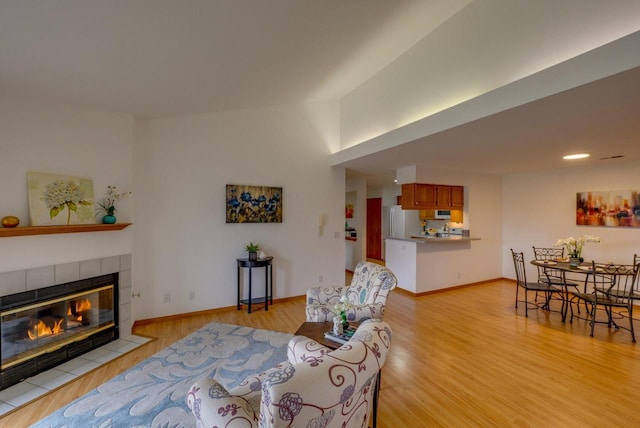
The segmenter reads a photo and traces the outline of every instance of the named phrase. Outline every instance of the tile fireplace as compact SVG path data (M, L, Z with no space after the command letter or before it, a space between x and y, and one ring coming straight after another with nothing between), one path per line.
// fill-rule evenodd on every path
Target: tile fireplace
M0 271L0 300L1 312L15 311L14 314L7 313L8 317L24 318L25 314L20 314L19 307L26 307L44 300L55 300L63 297L60 295L49 295L57 286L101 278L106 275L115 274L118 282L114 282L114 291L113 316L120 338L130 336L133 323L131 313L132 283L132 253L116 255L34 267L21 270L7 271ZM76 347L86 346L84 334L80 331L92 324L104 324L104 319L100 321L99 314L95 309L104 306L102 313L104 317L106 307L110 307L108 294L100 293L104 296L86 296L89 300L93 299L99 303L88 314L98 314L97 318L88 318L84 322L78 321L83 328L76 328L66 334L71 342L63 345L73 348L71 352L76 352ZM63 304L63 300L50 302L51 308L37 311L45 321L59 317L70 317L55 307ZM11 361L4 362L4 358L0 356L0 363L4 366L15 366L23 364L22 357L15 357L16 350L9 351ZM29 296L32 292L43 298L39 300L30 300L21 304L12 300L22 296ZM96 343L112 333L105 330L100 332L92 338ZM16 374L9 383L3 379L0 383L0 391L17 378L22 378L23 374ZM41 360L45 359L45 355L55 360L61 356L47 352L41 354ZM43 345L50 339L44 334L39 336ZM86 292L74 289L67 294L71 295ZM88 310L81 308L72 308L71 312L83 312ZM86 300L81 296L71 297L72 301ZM72 320L65 325L68 327L79 326ZM7 378L4 368L2 368L2 378ZM41 351L32 349L28 351L35 354ZM47 361L39 361L40 366L47 364ZM0 342L1 347L10 347ZM76 303L69 302L64 304L71 305ZM60 362L54 361L56 365Z
M98 347L119 337L119 275L118 272L38 289L25 291L0 297L0 390L17 383L26 378L53 367Z

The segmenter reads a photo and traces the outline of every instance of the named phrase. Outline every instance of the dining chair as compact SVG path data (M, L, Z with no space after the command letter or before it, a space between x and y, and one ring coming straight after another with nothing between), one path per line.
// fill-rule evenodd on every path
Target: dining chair
M538 281L558 285L565 285L565 276L563 271L546 267L538 266ZM564 247L559 248L555 247L537 247L533 246L534 258L536 260L548 260L555 261L564 258ZM573 283L570 285L579 285L574 283Z
M541 266L537 266L538 276L538 281L561 287L565 286L578 288L581 284L566 278L565 271ZM564 258L565 247L537 247L533 246L534 260L549 260L553 261ZM578 307L578 312L580 313L579 305ZM584 287L586 291L586 283ZM536 294L536 302L537 300L537 292Z
M637 289L638 272L640 268L640 260L634 256L634 264L630 265L606 263L597 263L592 260L591 275L593 288L588 292L575 292L573 296L591 304L590 323L591 329L590 336L594 337L595 323L607 324L608 328L614 327L616 330L622 328L631 332L632 342L636 342L633 321L633 300L640 297L637 293ZM624 309L626 311L629 322L629 328L621 326L614 319L615 313L624 318ZM605 310L606 321L596 321L597 311L599 307ZM574 315L572 310L571 321ZM614 312L614 307L619 310Z
M633 298L638 299L640 299L640 269L633 288ZM634 254L633 259L633 265L636 266L640 264L640 255L636 254Z
M632 289L631 298L631 299L636 300L640 300L640 266L638 268L639 271ZM633 265L636 266L640 265L640 259L640 255L636 254L634 254L633 261Z
M565 285L565 276L563 271L540 266L537 267L538 273L538 281L558 285ZM564 247L560 248L554 247L537 247L533 246L534 260L546 260L555 261L564 258Z
M529 307L528 296L528 291L543 292L545 296L545 302L541 307L544 309L549 310L549 303L553 294L558 293L562 295L562 288L555 285L544 282L537 281L533 282L528 282L526 278L526 272L524 254L521 252L515 252L512 248L511 250L515 269L517 286L516 289L516 293L515 308L518 309L519 295L519 289L523 287L524 293L524 300L525 306L525 316L528 317L528 311Z

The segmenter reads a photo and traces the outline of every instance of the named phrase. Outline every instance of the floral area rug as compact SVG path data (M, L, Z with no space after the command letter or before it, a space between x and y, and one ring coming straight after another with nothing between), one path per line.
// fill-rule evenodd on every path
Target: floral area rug
M292 335L288 334L227 324L211 323L138 364L55 412L32 426L39 428L91 427L98 428L160 427L165 428L196 427L195 421L186 404L186 395L191 385L201 377L213 377L228 388L236 386L250 374L264 371L287 359L287 344Z

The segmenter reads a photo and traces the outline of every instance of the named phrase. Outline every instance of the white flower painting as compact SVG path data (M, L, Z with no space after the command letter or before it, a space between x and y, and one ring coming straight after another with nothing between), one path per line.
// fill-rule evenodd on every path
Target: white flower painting
M91 224L95 223L94 208L93 183L91 179L79 177L37 172L28 172L27 176L29 200L30 221L32 226Z

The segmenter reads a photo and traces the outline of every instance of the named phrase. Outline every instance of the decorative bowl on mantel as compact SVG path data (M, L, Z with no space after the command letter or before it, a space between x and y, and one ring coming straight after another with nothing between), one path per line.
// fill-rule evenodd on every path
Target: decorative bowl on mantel
M17 227L19 225L20 221L18 217L14 216L6 216L1 219L1 223L2 227L9 228Z

